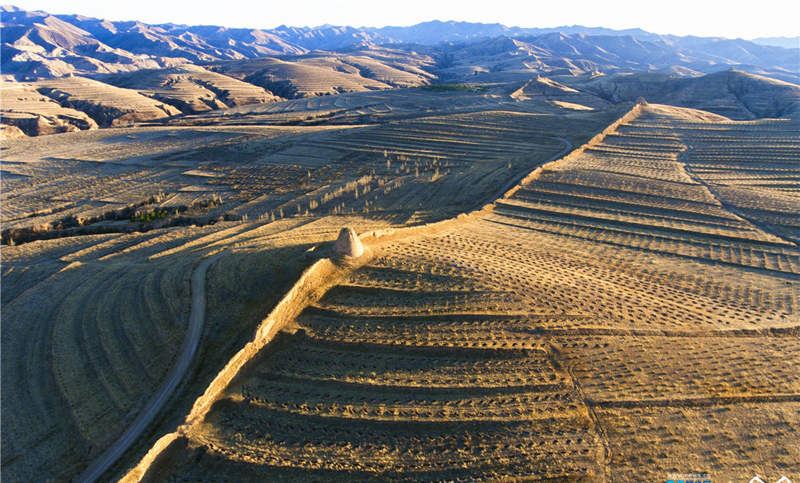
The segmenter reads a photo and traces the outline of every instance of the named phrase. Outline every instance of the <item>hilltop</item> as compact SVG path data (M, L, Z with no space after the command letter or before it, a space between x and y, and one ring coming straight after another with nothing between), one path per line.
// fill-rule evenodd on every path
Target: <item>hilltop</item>
M698 109L716 113L733 119L742 120L761 118L797 117L800 106L800 89L797 85L733 70L729 70L704 76L683 78L668 74L656 73L646 73L627 75L600 76L583 83L575 83L574 87L593 94L611 103L632 102L641 97L651 102Z

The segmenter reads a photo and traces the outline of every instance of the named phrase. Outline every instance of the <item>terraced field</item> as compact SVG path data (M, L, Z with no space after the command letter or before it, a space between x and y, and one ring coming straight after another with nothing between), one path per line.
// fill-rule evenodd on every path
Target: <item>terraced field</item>
M163 118L182 113L178 109L142 95L132 90L119 88L94 80L78 77L70 77L62 79L40 81L35 84L38 91L62 104L68 104L86 113L101 126L122 126L144 121Z
M97 129L97 123L83 112L74 109L63 107L56 101L40 93L30 84L4 82L2 86L3 98L2 108L0 112L0 119L3 125L13 126L20 130L20 134L31 136L54 133L74 131L82 129Z
M265 471L276 481L563 481L660 480L672 473L707 472L715 480L789 476L800 455L792 443L800 431L800 380L797 376L800 260L795 166L800 162L797 121L732 122L700 111L653 106L565 158L549 164L485 210L422 230L409 227L466 213L499 196L537 165L583 144L626 112L622 109L538 111L526 100L510 106L469 92L463 108L427 117L410 114L420 101L410 89L402 95L375 93L291 101L252 108L266 116L341 108L350 113L408 102L409 116L374 126L175 126L75 133L3 143L3 230L32 231L35 242L4 231L3 263L2 385L25 390L3 393L3 435L2 472L14 481L66 481L74 478L124 431L163 380L187 331L191 271L208 255L224 253L208 270L206 320L197 358L165 415L110 473L121 477L162 434L181 428L180 444L161 455L147 476L152 481L263 481ZM366 236L371 259L303 310L229 385L203 418L181 425L214 376L252 337L259 322L314 260L328 255L328 243L344 225L369 234L407 226L384 237Z
M378 47L354 52L350 54L324 54L293 57L286 56L279 59L267 57L220 63L213 68L227 75L265 88L283 98L290 99L319 96L334 94L416 86L428 84L435 77L427 70L436 62L429 56L394 51L390 49Z
M615 113L576 113L566 116L492 111L405 121L386 126L348 127L144 127L126 130L79 132L67 136L6 141L2 171L4 242L34 239L80 229L91 234L140 230L142 218L149 228L187 222L208 223L221 219L246 220L274 220L296 215L313 216L359 214L379 220L394 219L400 223L425 221L453 216L475 206L514 177L573 144L581 143L587 134L601 129ZM455 187L466 185L476 187L473 193ZM160 217L149 221L143 218L149 213ZM564 140L558 133L570 132Z
M709 261L741 267L749 273L762 271L793 275L799 271L796 244L764 228L755 217L739 216L736 208L730 209L737 198L726 199L718 195L716 186L719 181L694 162L693 137L735 125L730 123L713 124L711 128L692 119L669 117L669 109L665 108L649 116L644 116L610 136L573 162L546 173L535 183L520 190L514 198L500 203L495 213L503 218L488 218L504 224L509 217L527 228L600 241L610 245L636 248L643 251L668 254L702 263ZM797 162L798 141L792 134L797 127L797 122L764 121L751 126L750 136L776 140L787 145L783 153L763 150L761 163L788 167ZM779 189L746 190L744 185L738 195L742 203L771 203L774 198L783 198L785 205L772 208L790 220L798 208L783 210L792 199ZM716 166L715 176L747 180L750 170L738 168L739 164L748 162L747 157ZM706 147L722 156L748 139L744 137L731 142L720 137L717 141L723 148ZM792 223L779 223L778 229L793 229ZM720 183L720 191L729 189L728 185Z
M250 83L264 87L279 96L289 99L355 91L389 89L389 85L376 80L360 76L358 68L336 59L309 59L303 62L293 62L270 58L261 58L237 62L239 65L228 65L223 72L235 78L240 77Z
M719 130L742 130L767 143L787 143L786 159L797 159L800 147L789 142L794 125L773 122L731 123L685 110L652 106L593 146L552 165L512 196L497 202L488 214L421 234L372 239L373 259L304 310L276 341L247 366L201 423L190 429L186 447L165 457L153 474L171 481L262 481L266 471L274 481L657 481L675 473L707 473L712 480L794 477L800 453L794 443L800 433L800 380L797 376L800 251L792 241L762 228L759 220L734 213L735 200L718 199L713 182L699 176L691 154L692 139ZM731 162L717 170L717 180L737 178L737 165ZM722 153L737 141L716 140Z
M172 125L237 124L302 125L307 124L361 124L402 120L422 117L436 113L440 115L491 110L499 110L545 114L563 114L578 110L587 110L587 106L601 109L609 105L593 96L580 94L566 87L559 89L544 88L545 95L538 89L525 89L527 83L523 81L509 84L491 85L475 84L473 90L459 91L434 91L417 88L349 92L342 95L310 97L263 105L249 105L168 120Z
M800 189L800 175L797 170L798 122L790 120L773 120L756 123L727 124L711 133L703 131L701 126L695 126L689 123L680 126L680 131L689 147L685 154L687 168L694 179L706 185L718 200L731 210L777 236L789 239L796 243L800 240L800 209L797 202L797 196Z
M186 326L188 281L195 257L172 256L160 261L148 260L149 256L183 244L186 240L165 234L146 235L103 235L30 244L3 250L3 321L2 384L15 390L3 394L3 477L17 481L47 481L68 479L73 465L96 455L98 450L111 443L135 414L169 368Z
M359 196L355 209L361 212L413 212L419 222L453 216L473 208L493 194L518 173L528 169L571 146L555 134L568 126L576 132L583 133L598 129L596 116L557 118L550 116L491 111L480 113L437 117L342 132L306 145L354 157L369 163L371 180ZM475 189L466 194L455 186L471 186Z
M170 369L185 335L189 314L192 270L205 258L235 245L210 267L209 274L205 334L183 386L188 393L204 390L204 374L216 372L252 333L253 328L309 263L306 250L333 238L339 229L339 219L315 220L300 217L266 224L225 222L203 227L179 227L140 233L71 237L3 247L3 280L2 385L21 389L3 393L3 476L10 481L70 481L115 441L139 413ZM360 228L383 228L386 223L344 218L346 222ZM237 275L246 269L252 278L244 280ZM170 404L181 404L176 396Z
M262 126L158 127L74 132L63 135L4 141L2 170L3 268L3 384L26 389L3 395L3 435L21 435L3 446L2 469L8 479L23 481L68 481L101 455L139 415L169 371L186 334L192 271L207 257L235 246L208 268L207 315L197 359L190 367L187 378L167 405L170 411L156 422L169 426L201 394L212 376L249 340L256 325L345 224L365 232L451 216L479 205L525 171L603 129L617 112L577 113L548 120L542 114L490 111L405 121L381 127L266 127ZM158 431L153 427L131 452L131 462ZM564 140L555 135L565 130L571 131Z
M167 69L146 70L103 77L103 81L115 86L135 90L149 97L168 103L184 113L193 113L234 106L272 102L280 100L264 89L193 65L186 65Z

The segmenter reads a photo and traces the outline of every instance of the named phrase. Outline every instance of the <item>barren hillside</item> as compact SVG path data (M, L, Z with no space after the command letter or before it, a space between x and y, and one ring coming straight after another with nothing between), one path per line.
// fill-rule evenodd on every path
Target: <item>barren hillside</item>
M4 142L3 183L3 379L10 388L24 383L27 367L49 367L28 382L29 392L4 400L4 434L21 434L15 442L4 445L3 470L9 478L29 480L40 474L43 480L71 479L109 447L138 416L174 363L188 326L191 275L203 258L240 244L251 248L227 254L210 267L207 325L215 335L201 339L199 364L171 412L176 419L248 337L255 326L298 275L321 251L305 252L334 236L343 223L362 231L439 220L473 209L533 166L579 145L619 115L613 111L553 115L491 110L478 95L472 112L412 119L385 126L347 127L261 127L257 126L153 127L88 131ZM51 468L47 473L32 470L44 462ZM260 276L245 267L258 263ZM242 281L259 279L245 288Z
M800 421L800 93L797 50L726 39L670 36L595 28L532 29L460 22L432 22L404 28L285 27L267 30L114 21L2 7L2 47L0 203L2 437L0 471L6 480L24 482L432 482L436 481L559 482L663 481L677 474L704 474L702 481L798 481ZM346 256L335 239L359 234L364 255Z
M609 102L635 101L639 97L643 97L649 101L683 107L688 107L712 112L737 120L763 118L800 117L800 86L738 71L728 71L687 79L676 78L672 75L652 73L618 76L602 76L585 83L576 83L575 87L586 93L591 93Z
M98 129L98 124L85 113L75 109L62 107L60 103L40 93L33 84L21 83L4 83L2 90L2 106L0 110L3 125L18 129L20 135L32 136L72 131ZM5 132L4 138L9 137Z
M139 122L153 120L180 114L179 110L163 103L149 98L129 89L123 89L89 79L77 77L72 77L50 81L41 81L35 84L38 91L62 104L84 112L95 120L102 126L114 126L127 125Z
M174 68L155 70L141 70L136 72L102 77L103 82L119 87L136 90L149 97L168 103L184 113L196 113L216 109L261 103L274 102L280 99L264 89L249 83L239 81L230 77L209 71L200 67L188 65Z
M150 25L137 21L118 21L75 15L55 15L8 6L1 9L3 29L2 62L4 73L21 81L72 74L93 75L224 61L291 56L312 59L325 52L341 56L377 49L388 49L410 59L423 55L433 59L422 76L433 75L443 81L467 81L490 82L517 80L516 75L579 73L600 72L604 74L642 72L665 69L711 74L733 66L744 71L794 83L800 81L797 43L791 48L760 44L740 39L685 37L653 34L640 29L618 30L577 26L549 28L531 28L464 22L424 22L413 26L375 28L325 25L317 27L238 28L211 25L193 26L170 24ZM384 64L375 71L367 60L362 68L379 76L395 77L394 66Z
M150 478L258 481L267 467L274 481L421 481L451 479L606 481L610 477L655 479L689 465L721 480L752 473L781 475L800 455L783 443L798 433L797 327L799 254L796 244L765 229L757 216L740 216L728 206L755 203L772 204L789 194L783 184L764 186L770 174L706 158L697 148L748 150L748 162L779 171L784 162L750 151L748 147L789 143L797 161L796 121L737 124L690 111L654 106L581 154L556 162L482 215L418 234L414 230L366 240L374 253L372 259L298 316L281 337L250 364L203 420L190 428L152 468ZM717 188L746 172L761 186L758 193L717 195ZM698 430L714 450L700 453L697 441L679 435ZM759 449L742 445L741 434L757 435ZM670 441L669 455L655 449ZM713 180L704 167L714 165Z

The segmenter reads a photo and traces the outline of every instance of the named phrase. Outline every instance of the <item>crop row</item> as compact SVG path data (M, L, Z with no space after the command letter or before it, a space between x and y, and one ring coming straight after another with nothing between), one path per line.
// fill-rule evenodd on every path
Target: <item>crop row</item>
M761 475L776 475L773 480L779 479L800 457L800 447L785 442L794 440L800 429L800 403L746 404L731 404L696 407L681 406L642 408L598 408L596 412L599 423L603 426L614 455L609 470L619 479L656 481L664 475L675 472L676 462L709 474L710 480L734 480L744 474L751 474L756 466ZM680 392L668 395L678 402ZM664 442L664 446L654 447L653 441Z
M61 241L24 245L20 249L39 250L44 255L61 257L60 270L16 279L22 285L13 298L3 299L3 383L18 389L3 396L3 434L9 437L4 447L4 474L22 481L41 477L43 471L58 471L82 461L90 448L101 449L110 444L136 413L167 371L180 344L188 315L188 276L194 262L192 257L174 257L165 263L149 263L135 256L146 252L157 253L176 241L151 235L98 236L92 240L98 247ZM131 250L138 242L144 245L140 250Z
M577 398L569 378L552 363L547 346L520 331L527 323L503 317L477 315L513 300L517 311L523 308L516 296L462 289L479 286L467 268L437 265L430 258L394 253L391 258L380 256L296 319L302 329L277 351L264 356L206 420L203 440L210 444L212 457L228 462L249 461L281 468L348 472L359 471L396 477L457 477L466 464L472 475L485 470L507 475L584 473L596 464L599 451L582 402ZM426 306L439 315L420 315Z
M625 397L634 400L669 398L713 397L796 394L800 393L800 376L792 369L799 363L800 343L797 339L769 338L669 338L663 337L628 339L608 337L589 339L590 342L605 341L605 345L570 350L567 357L576 364L574 370L577 377L583 382L586 393L591 399L597 401L618 399L624 390ZM600 363L605 368L601 373L595 369Z

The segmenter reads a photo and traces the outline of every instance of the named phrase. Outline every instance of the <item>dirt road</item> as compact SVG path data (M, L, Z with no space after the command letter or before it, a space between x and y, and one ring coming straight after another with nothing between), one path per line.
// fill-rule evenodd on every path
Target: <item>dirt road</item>
M134 421L114 444L85 470L75 481L79 483L92 483L116 461L120 458L142 433L164 405L166 401L172 394L184 376L192 360L199 342L205 313L205 277L209 266L226 253L222 252L203 261L195 270L192 276L192 302L189 327L179 354L169 373L157 391ZM516 176L505 184L488 202L494 201L531 172L533 168ZM564 149L536 166L561 158L574 147L567 139L555 137L566 145Z
M129 449L160 411L183 379L194 357L202 332L203 323L205 316L205 286L207 269L226 253L221 252L201 262L193 272L191 280L191 308L188 328L179 353L166 377L153 396L147 403L133 422L114 444L110 447L83 472L76 478L75 483L90 483L95 481Z

